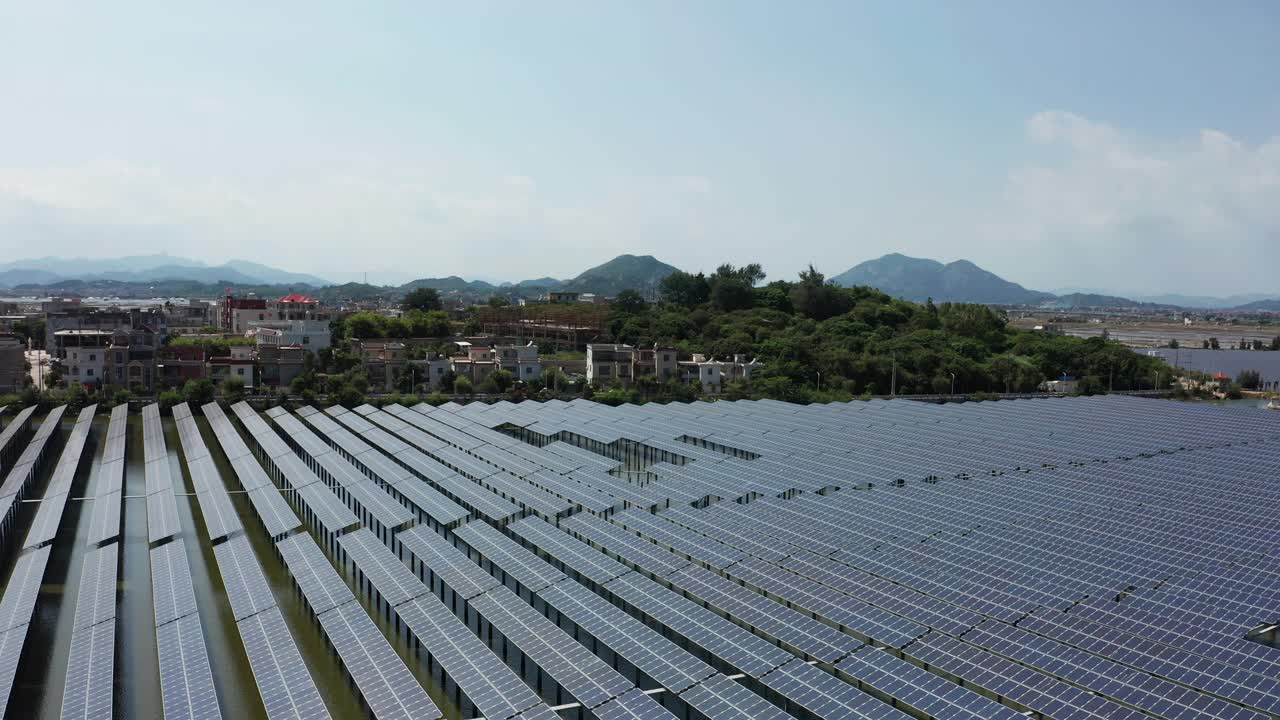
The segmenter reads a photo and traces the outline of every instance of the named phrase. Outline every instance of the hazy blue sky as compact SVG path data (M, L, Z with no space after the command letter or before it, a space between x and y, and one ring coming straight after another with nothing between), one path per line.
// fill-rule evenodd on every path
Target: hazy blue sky
M1277 291L1280 263L1280 4L1273 2L743 2L280 2L0 2L0 256L116 256L164 251L214 262L239 257L345 280L367 270L372 281L452 274L499 279L571 274L623 252L648 253L688 269L759 260L773 277L791 277L808 262L833 275L862 260L895 251L947 260L963 257L1034 288L1086 287L1128 291Z

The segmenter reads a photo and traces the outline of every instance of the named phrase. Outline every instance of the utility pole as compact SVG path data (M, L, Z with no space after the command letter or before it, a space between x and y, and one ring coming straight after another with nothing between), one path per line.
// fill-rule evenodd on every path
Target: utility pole
M817 389L820 393L821 389L821 373L820 371L816 371L817 375Z
M955 384L956 376L954 372L950 373L951 383L951 395L954 396L955 394Z
M892 363L891 386L891 397L896 397L896 350L892 355Z

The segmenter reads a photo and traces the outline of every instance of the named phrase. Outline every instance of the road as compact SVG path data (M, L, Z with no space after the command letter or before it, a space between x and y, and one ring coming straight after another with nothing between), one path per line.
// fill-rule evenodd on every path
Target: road
M26 359L31 367L30 374L33 384L38 388L43 389L45 386L41 376L47 374L49 370L49 361L47 352L43 350L29 350L25 352Z

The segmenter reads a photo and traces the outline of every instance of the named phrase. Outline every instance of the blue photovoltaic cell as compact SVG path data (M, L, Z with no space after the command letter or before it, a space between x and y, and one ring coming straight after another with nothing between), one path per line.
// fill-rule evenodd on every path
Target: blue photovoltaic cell
M318 615L321 625L374 717L380 720L398 719L409 720L437 720L442 714L373 623L359 603L350 602Z
M156 632L162 700L165 720L215 720L221 717L199 617L192 614L158 626Z
M241 620L237 626L269 720L320 720L330 717L317 688L278 608L274 607Z
M214 553L226 594L227 600L231 607L234 618L238 621L276 605L274 597L248 540L243 534L214 546Z
M115 622L113 618L104 622L75 629L72 635L64 686L61 718L66 719L94 720L111 717L114 697L114 674Z
M792 720L792 716L727 676L718 673L680 694L680 698L711 720Z
M150 557L155 623L158 626L196 612L196 601L184 541L179 538L150 550Z
M329 562L320 548L310 536L304 533L299 533L276 542L276 546L284 559L288 570L314 612L318 615L354 599L354 595Z

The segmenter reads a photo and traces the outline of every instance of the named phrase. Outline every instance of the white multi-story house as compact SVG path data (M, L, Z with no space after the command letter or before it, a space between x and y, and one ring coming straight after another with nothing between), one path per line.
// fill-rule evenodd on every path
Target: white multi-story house
M110 380L104 377L107 347L111 343L112 331L87 328L86 330L60 330L55 332L57 350L55 356L60 365L63 376L68 385L73 383L84 384L106 383Z
M251 332L255 333L256 346L270 345L280 347L297 346L312 352L317 352L331 345L331 332L328 320L288 320L278 321L251 322Z
M525 345L498 345L493 348L493 354L500 368L509 371L517 380L528 381L540 377L542 370L538 346L530 342Z

